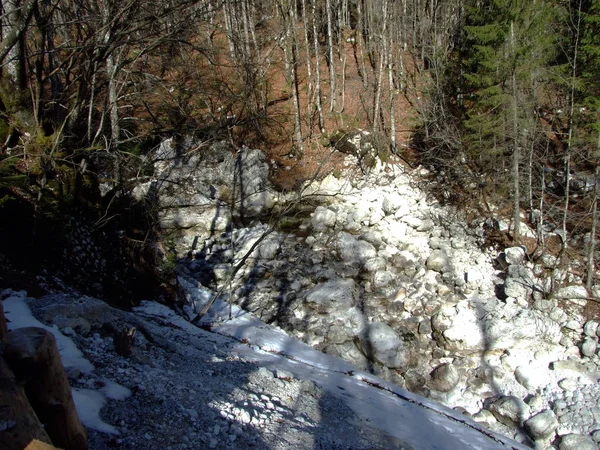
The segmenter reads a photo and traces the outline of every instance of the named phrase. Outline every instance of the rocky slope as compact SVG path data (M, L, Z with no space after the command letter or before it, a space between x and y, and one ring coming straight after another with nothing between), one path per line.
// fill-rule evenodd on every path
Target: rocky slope
M597 322L587 320L582 314L589 295L573 271L558 267L551 254L530 262L523 248L482 249L485 237L484 222L466 223L458 212L434 202L418 185L426 174L424 170L409 171L392 161L383 163L373 156L367 168L350 155L343 171L307 185L299 192L282 194L271 190L268 180L269 167L260 151L244 148L233 154L222 144L212 146L204 152L175 157L176 152L167 141L159 151L161 161L156 166L156 180L136 189L139 198L155 195L160 206L159 214L164 228L171 229L180 255L179 278L190 305L190 316L201 309L214 291L269 323L274 323L318 350L344 358L357 367L465 412L486 426L539 448L575 448L571 442L595 448L600 437L600 413L594 405L600 396ZM360 133L351 143L360 149L362 144Z
M353 370L349 364L316 351L252 317L243 314L216 333L197 328L164 306L148 302L131 312L116 310L97 300L74 293L54 295L34 299L8 289L1 294L11 329L23 326L45 326L56 336L63 361L73 387L73 394L82 423L88 428L90 449L99 450L111 448L136 449L158 448L179 449L199 448L218 449L383 449L522 449L521 445L486 430L471 420L428 399L409 393L368 374ZM138 330L128 359L115 354L112 331L132 326ZM253 336L241 342L223 334L249 334ZM284 348L277 348L277 342L285 344ZM41 322L31 316L30 309ZM5 428L0 427L0 438Z

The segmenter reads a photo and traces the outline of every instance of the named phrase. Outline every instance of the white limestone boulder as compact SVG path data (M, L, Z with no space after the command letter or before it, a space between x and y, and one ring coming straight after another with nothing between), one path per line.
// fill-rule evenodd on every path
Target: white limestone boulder
M336 279L319 284L310 290L306 298L306 302L322 312L349 309L354 305L355 283L352 279Z
M555 414L552 410L546 410L525 421L525 426L532 437L536 440L552 440L555 435L555 432L558 426L558 421Z
M388 325L382 322L375 322L370 324L360 336L360 344L363 351L369 358L387 367L400 369L408 367L410 363L411 357L409 349L405 346L402 340L396 332Z
M353 236L342 231L337 237L335 243L335 247L341 260L349 264L361 265L367 262L368 260L377 256L377 250L373 245L365 241L357 239Z
M529 417L529 406L521 399L515 396L502 396L490 405L489 409L498 421L508 426L522 425Z

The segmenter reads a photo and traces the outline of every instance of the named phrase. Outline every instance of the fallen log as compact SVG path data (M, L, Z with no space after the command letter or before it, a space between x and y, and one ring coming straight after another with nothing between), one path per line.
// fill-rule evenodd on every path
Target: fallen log
M5 361L1 356L0 359L0 450L20 450L31 447L28 446L35 442L41 442L47 444L51 443L50 438L43 428L39 420L29 402L26 396L23 388L16 380L14 375Z
M79 419L73 400L70 386L61 361L54 336L47 330L35 327L27 327L11 331L4 337L4 356L8 364L16 376L17 381L24 383L27 397L38 417L43 424L54 445L67 450L84 450L88 449L86 432Z

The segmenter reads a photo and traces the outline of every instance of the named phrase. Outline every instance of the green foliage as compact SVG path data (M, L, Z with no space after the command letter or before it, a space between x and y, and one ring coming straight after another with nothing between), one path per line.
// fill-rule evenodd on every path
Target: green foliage
M552 34L547 32L553 17L553 11L546 2L496 0L483 4L474 0L468 2L464 45L461 50L461 56L464 63L462 77L465 94L463 129L463 139L466 146L466 153L473 161L484 165L483 169L496 169L492 166L486 166L511 149L514 137L512 128L515 113L519 121L519 127L534 128L532 124L535 120L532 113L539 103L536 90L542 79L543 69L555 52ZM515 100L518 105L517 112L513 111Z
M10 201L15 199L15 197L7 194L7 195L2 196L0 199L0 209L2 209L5 205L7 203Z

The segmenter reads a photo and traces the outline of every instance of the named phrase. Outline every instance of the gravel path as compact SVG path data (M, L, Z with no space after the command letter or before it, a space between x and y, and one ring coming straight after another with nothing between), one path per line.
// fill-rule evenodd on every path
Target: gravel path
M238 449L253 448L278 450L291 449L488 449L524 448L516 443L486 431L458 414L424 398L391 391L383 381L372 377L368 380L360 373L339 373L332 367L314 367L280 354L270 353L226 336L196 328L166 309L164 316L140 311L134 313L115 310L94 299L64 295L25 300L34 316L47 325L61 323L60 331L69 336L95 368L90 371L67 368L82 420L88 429L90 450L102 450L111 448L134 449L162 448L169 449ZM133 325L137 330L132 356L126 358L116 355L113 344L113 330ZM16 303L5 302L8 319L17 308Z

